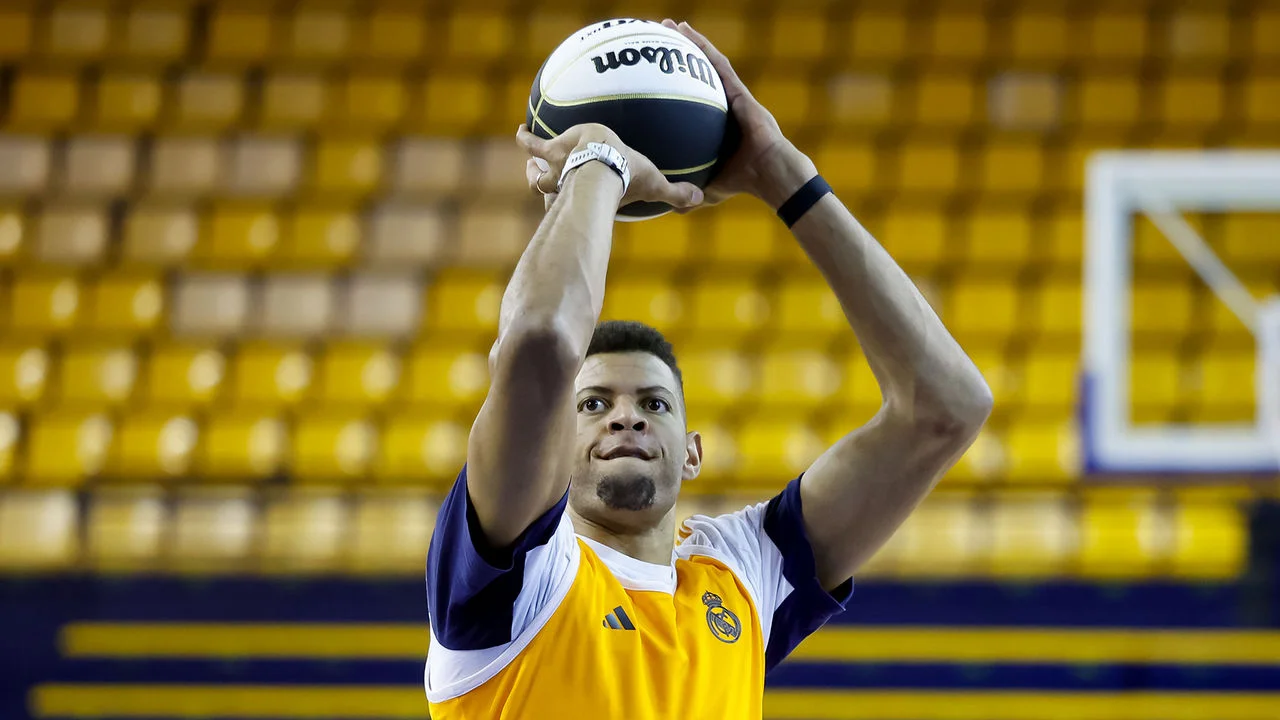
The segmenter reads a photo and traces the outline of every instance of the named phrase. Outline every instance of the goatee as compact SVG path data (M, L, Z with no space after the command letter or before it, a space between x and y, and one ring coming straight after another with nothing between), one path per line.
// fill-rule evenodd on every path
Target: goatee
M596 488L597 497L607 506L614 509L633 511L646 510L654 504L656 493L655 482L648 475L631 475L625 476L609 475L602 478Z

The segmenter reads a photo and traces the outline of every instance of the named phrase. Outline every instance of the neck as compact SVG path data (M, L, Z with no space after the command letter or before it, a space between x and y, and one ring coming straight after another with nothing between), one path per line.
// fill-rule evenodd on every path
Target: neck
M675 540L675 507L671 508L658 523L646 528L638 529L619 527L596 521L580 515L570 507L568 511L577 533L635 559L655 564L669 565Z

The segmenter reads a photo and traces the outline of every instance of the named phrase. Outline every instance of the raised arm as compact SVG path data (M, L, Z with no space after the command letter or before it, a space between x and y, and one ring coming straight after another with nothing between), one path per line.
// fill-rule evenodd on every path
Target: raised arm
M591 142L606 143L626 154L632 178L625 195L621 176L603 163L592 161L570 171L517 265L503 296L498 335L489 355L490 389L470 431L467 460L467 486L471 502L487 541L494 547L506 547L562 497L569 482L568 462L575 425L573 385L602 308L614 217L622 200L661 200L682 206L700 201L702 196L687 184L669 184L648 161L626 148L610 130L598 125L581 125L549 141L537 138L522 127L517 138L530 154L543 159L549 169L543 172L531 157L526 173L531 187L553 193L566 157Z
M834 291L879 383L884 403L872 421L846 435L814 462L805 473L800 487L805 531L812 547L819 581L829 590L839 585L876 552L974 440L990 413L993 400L985 381L904 272L834 195L828 194L811 207L791 228L794 235ZM740 192L754 194L776 210L818 172L813 163L783 136L775 120L750 94L724 56L693 29L682 23L678 28L702 47L721 75L730 104L743 129L743 144L718 185L707 189L707 199L716 200Z

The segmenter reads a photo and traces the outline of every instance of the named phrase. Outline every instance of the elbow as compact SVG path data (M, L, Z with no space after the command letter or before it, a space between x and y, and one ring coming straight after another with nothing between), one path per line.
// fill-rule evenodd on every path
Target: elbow
M512 322L502 333L494 344L489 355L490 374L494 381L515 380L533 383L544 388L561 388L571 385L576 376L586 349L584 343L555 318L524 317Z
M900 408L899 413L910 418L910 427L920 436L951 445L966 447L974 441L985 425L993 410L994 400L991 388L975 367L969 377L957 378L947 385L944 392L932 392L918 393L908 401L890 399L887 403L891 408Z

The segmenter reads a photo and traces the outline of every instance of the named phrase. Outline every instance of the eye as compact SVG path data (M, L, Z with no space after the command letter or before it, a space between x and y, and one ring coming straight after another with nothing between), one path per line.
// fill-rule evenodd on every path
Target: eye
M646 411L656 413L664 413L670 411L670 405L665 399L653 397L645 400L643 404Z
M594 413L602 411L607 407L603 399L593 396L585 399L580 402L578 406L578 412Z

